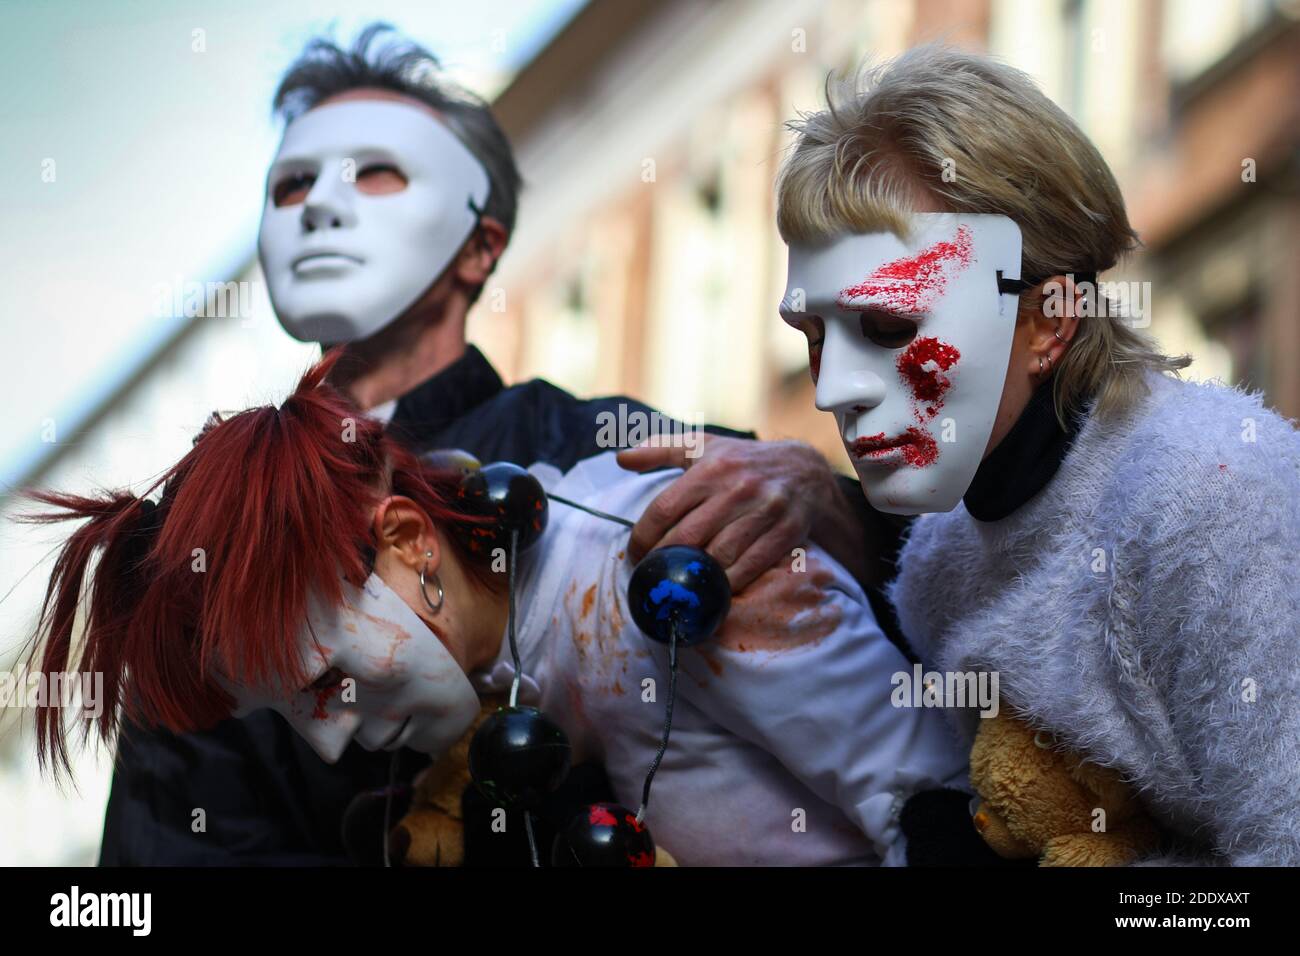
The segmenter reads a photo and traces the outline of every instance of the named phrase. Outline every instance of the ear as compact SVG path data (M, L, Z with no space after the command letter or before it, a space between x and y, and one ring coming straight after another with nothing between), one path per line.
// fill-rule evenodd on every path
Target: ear
M455 274L458 280L470 287L480 287L493 272L497 261L505 250L509 236L508 230L494 217L482 216L478 227L466 242L458 254L455 264Z
M1087 294L1096 295L1096 290L1079 289L1070 275L1056 275L1048 278L1039 286L1027 293L1027 301L1021 313L1032 323L1027 331L1027 343L1031 361L1036 364L1040 358L1045 362L1050 360L1051 367L1058 367L1077 331L1079 319L1086 307L1084 300Z
M375 511L373 528L378 552L391 552L403 564L417 570L426 566L435 571L440 561L440 548L432 522L427 513L408 497L396 495L381 500Z

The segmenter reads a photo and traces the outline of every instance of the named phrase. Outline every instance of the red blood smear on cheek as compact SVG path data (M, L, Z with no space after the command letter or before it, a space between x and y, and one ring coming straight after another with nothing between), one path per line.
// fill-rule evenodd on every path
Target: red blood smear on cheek
M923 337L915 340L897 359L897 368L904 382L909 386L916 401L930 405L925 412L932 418L942 405L942 398L951 385L950 379L942 373L951 369L960 360L960 353L956 348L933 337Z
M934 337L917 338L898 358L897 367L901 378L911 389L914 401L914 412L918 421L922 423L936 416L943 405L943 397L952 385L950 378L943 373L951 370L961 358L957 348ZM904 461L915 467L927 467L937 461L938 451L936 440L926 429L912 426L905 433L911 441L903 449Z
M342 683L317 691L315 695L315 705L312 716L315 720L323 720L328 718L328 704L330 699L341 691Z

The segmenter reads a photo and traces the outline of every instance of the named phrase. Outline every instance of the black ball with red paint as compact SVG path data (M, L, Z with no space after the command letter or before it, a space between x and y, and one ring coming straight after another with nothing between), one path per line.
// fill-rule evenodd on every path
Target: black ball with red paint
M520 466L506 462L495 462L466 473L461 482L459 491L460 507L465 513L494 519L490 523L466 532L467 543L474 553L491 554L496 548L509 549L512 531L518 531L518 548L520 553L532 546L540 537L547 524L548 500L544 489L538 479Z
M557 836L552 847L551 863L556 867L604 867L627 868L651 867L655 865L655 844L646 825L636 819L635 813L621 805L613 803L595 803L583 808Z

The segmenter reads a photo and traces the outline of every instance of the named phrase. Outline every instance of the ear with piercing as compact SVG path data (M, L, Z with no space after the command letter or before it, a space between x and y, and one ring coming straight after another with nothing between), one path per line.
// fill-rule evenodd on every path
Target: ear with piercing
M1039 366L1038 373L1041 375L1051 371L1053 366L1053 360L1050 354L1039 357ZM1069 340L1063 337L1059 328L1053 329L1053 334L1057 341L1064 345L1068 346Z
M436 573L432 574L432 580L437 592L437 599L436 603L430 600L427 589L426 578L429 560L433 558L432 550L426 550L425 556L426 561L419 573L419 578L421 595L427 608L431 613L436 614L441 610L445 597L439 577Z

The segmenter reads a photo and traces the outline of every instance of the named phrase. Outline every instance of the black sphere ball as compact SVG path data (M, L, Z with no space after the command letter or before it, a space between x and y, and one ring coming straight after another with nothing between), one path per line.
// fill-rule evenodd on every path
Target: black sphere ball
M508 549L512 531L518 531L518 548L521 553L538 540L547 523L548 500L542 484L525 469L508 462L495 462L465 474L459 489L460 506L466 513L493 518L495 523L468 531L467 542L475 553L489 553L498 547Z
M583 808L557 836L553 844L551 862L554 867L650 867L655 865L655 844L646 825L637 821L634 812L616 803L596 803Z
M722 624L730 607L731 591L724 571L717 561L702 550L685 546L670 546L651 551L636 567L629 583L628 592L630 611L638 627L653 640L669 643L674 622L678 624L678 643L689 646L709 640Z
M571 750L567 736L560 727L534 707L503 707L481 724L471 741L468 757L469 770L478 790L495 805L510 810L534 808L562 784L570 768Z

